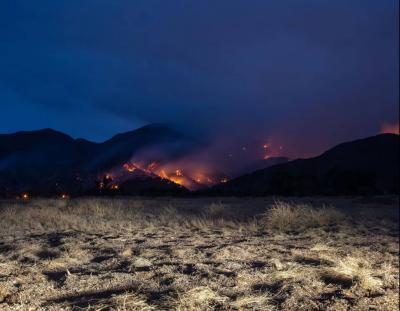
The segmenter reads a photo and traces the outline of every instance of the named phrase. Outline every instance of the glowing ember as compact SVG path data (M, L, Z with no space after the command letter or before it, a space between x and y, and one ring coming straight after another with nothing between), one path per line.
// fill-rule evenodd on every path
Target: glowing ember
M105 179L111 181L113 179L111 175L110 174L106 174Z

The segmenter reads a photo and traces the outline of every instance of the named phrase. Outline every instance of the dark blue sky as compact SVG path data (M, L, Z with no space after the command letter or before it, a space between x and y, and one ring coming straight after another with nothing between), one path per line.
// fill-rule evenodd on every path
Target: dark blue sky
M301 155L315 153L342 141L376 134L383 122L397 122L398 118L398 41L398 10L395 0L242 0L180 0L57 0L1 0L0 5L0 133L49 127L63 131L75 137L83 137L97 141L151 122L169 123L183 130L228 144L233 141L239 145L255 143L269 139L285 146L288 153Z

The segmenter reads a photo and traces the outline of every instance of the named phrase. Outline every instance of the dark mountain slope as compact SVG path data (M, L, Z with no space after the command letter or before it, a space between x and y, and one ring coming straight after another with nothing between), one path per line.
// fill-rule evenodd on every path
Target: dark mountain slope
M130 160L134 157L139 158L150 153L152 158L159 160L172 159L178 158L194 150L198 144L192 140L163 125L156 124L143 127L137 130L117 135L102 143L93 143L83 139L74 139L67 135L50 129L39 130L0 135L0 195L11 195L25 191L40 194L51 194L59 192L81 193L92 192L98 181L104 174ZM154 176L147 178L143 177L141 179L146 179L146 189L162 189L165 183L166 189L177 188L183 188ZM130 190L135 194L135 189L130 185Z
M209 194L232 195L313 195L318 194L335 195L399 193L399 136L392 134L383 134L338 145L317 157L308 159L300 159L270 167L232 180L226 184L217 186L210 190Z
M136 130L116 135L110 139L102 143L98 147L97 156L93 158L92 162L88 164L87 168L92 171L106 170L114 166L120 166L129 159L133 158L140 159L141 157L152 158L160 162L173 159L175 159L194 151L200 145L192 139L187 137L163 124L150 124Z

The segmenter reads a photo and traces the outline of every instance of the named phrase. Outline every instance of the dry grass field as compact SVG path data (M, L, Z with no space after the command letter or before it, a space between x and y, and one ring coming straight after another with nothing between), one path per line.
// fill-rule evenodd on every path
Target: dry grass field
M0 201L0 310L278 310L398 310L399 288L399 276L398 197L381 197L377 198L328 198L278 199L266 198L243 199L227 198L160 198L156 199L132 198L97 199L93 198L66 200L38 199L26 201Z

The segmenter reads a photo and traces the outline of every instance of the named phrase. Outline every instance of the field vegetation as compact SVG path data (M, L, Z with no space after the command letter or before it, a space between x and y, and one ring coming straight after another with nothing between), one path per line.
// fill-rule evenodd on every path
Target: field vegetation
M399 221L397 196L372 198L295 198L291 199L257 198L174 198L116 198L110 199L88 198L66 200L38 199L23 201L0 201L0 310L278 310L398 310L399 288Z

